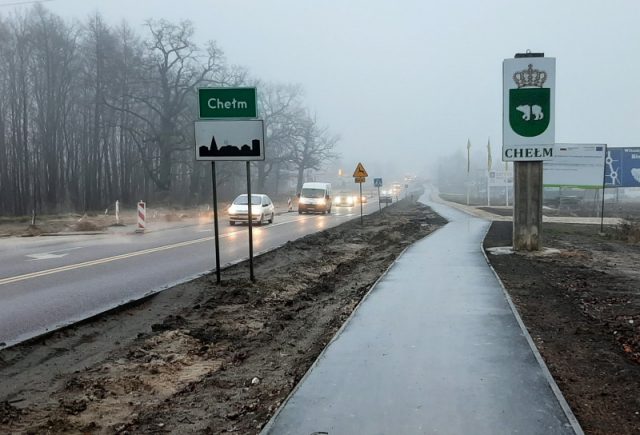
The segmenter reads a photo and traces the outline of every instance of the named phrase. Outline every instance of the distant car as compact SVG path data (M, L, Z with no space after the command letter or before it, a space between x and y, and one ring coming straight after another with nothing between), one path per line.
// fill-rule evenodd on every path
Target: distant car
M393 201L392 197L394 192L386 190L384 190L380 192L380 203L383 204L391 204Z
M264 194L251 194L252 199L251 203L252 209L252 222L259 224L263 224L264 222L273 223L275 214L275 208L270 198ZM236 198L228 209L229 221L230 225L234 225L239 222L248 223L248 194L243 194L236 197Z
M353 207L356 201L356 196L350 193L346 192L339 192L334 198L333 202L335 206L342 207Z

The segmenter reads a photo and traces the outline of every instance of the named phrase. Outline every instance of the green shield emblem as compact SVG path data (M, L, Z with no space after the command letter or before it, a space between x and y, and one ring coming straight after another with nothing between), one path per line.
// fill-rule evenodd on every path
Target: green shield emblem
M548 127L551 118L550 107L550 88L522 88L522 89L509 89L509 119L510 125L514 132L521 136L528 137L534 137L543 133Z

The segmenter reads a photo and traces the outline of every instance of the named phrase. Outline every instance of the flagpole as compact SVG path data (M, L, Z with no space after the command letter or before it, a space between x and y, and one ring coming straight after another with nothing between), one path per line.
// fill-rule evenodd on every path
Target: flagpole
M490 198L491 200L490 193L490 174L492 167L492 159L490 142L490 138L488 139L487 148L487 163L488 167L487 180L487 206L490 206Z
M470 162L470 148L471 146L470 141L468 138L467 149L467 167L466 188L466 205L468 206L470 202L469 197L469 182Z

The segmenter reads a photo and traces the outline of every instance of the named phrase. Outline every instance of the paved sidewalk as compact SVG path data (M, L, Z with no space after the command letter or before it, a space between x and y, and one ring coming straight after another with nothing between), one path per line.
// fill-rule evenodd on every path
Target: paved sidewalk
M265 428L263 434L329 435L366 434L571 434L582 432L563 398L554 394L547 369L540 365L497 279L483 256L480 245L490 223L440 204L428 203L440 214L450 220L449 224L410 247L372 291L314 365L279 412Z

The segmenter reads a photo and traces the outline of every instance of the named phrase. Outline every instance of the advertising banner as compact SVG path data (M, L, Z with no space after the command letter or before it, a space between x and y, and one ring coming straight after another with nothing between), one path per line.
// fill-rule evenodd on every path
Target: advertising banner
M587 189L595 189L602 188L602 179L604 172L606 144L554 144L553 160L544 161L543 170L543 185L546 187L569 187Z

